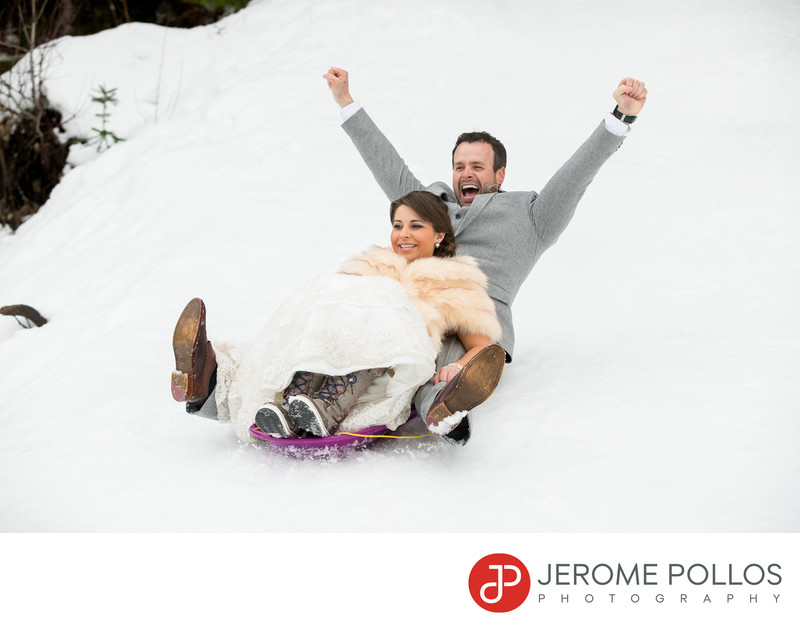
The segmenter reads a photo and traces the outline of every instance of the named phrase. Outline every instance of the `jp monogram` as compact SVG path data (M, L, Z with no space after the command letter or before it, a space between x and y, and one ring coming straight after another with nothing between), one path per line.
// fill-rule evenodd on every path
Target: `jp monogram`
M507 612L517 608L526 600L530 590L530 576L526 567L519 559L510 555L498 553L486 556L477 562L472 569L469 578L469 587L471 595L477 604L488 611L495 612Z

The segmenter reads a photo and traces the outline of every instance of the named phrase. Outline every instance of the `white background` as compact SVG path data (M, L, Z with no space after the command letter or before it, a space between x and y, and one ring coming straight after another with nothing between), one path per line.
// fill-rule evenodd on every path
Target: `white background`
M13 594L0 617L15 621L15 629L37 629L69 622L91 629L262 628L280 625L400 629L446 625L469 629L693 629L794 629L798 614L796 535L521 535L504 534L364 535L150 535L8 536L14 545L7 558L16 569L12 577L4 570L0 575L2 592ZM468 587L469 571L483 556L498 552L510 553L524 563L533 576L531 593L520 607L508 613L487 613L472 600ZM589 586L543 588L536 583L548 563L621 564L628 569L637 564L657 564L657 586ZM686 583L668 586L668 568L670 563L713 565L726 572L729 564L740 573L749 563L781 565L779 586L696 586ZM58 563L31 563L31 559L58 559ZM590 605L584 599L586 593L595 595ZM616 594L613 605L608 593Z

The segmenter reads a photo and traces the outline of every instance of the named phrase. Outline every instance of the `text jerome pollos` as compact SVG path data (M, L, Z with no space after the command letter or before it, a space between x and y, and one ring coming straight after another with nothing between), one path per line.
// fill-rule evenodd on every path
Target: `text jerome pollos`
M732 564L671 563L665 566L653 563L625 565L600 563L595 565L577 563L547 564L534 583L546 588L611 588L615 590L602 593L573 593L560 589L554 594L538 593L538 603L555 602L561 603L580 602L590 603L601 600L611 603L624 602L637 603L645 599L660 603L671 601L681 603L746 602L750 603L769 602L778 603L781 595L774 590L782 582L781 567L778 563L765 564L753 563L739 566ZM658 591L658 587L670 587L668 594ZM755 590L768 590L761 597Z

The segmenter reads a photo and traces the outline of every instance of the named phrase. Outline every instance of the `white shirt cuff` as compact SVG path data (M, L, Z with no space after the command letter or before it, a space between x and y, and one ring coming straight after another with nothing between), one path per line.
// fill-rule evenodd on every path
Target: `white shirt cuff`
M358 111L362 108L361 104L354 100L353 102L342 108L340 113L341 117L342 123L344 123Z
M630 131L630 125L624 123L609 112L604 119L604 124L607 131L617 136L624 137L628 135Z

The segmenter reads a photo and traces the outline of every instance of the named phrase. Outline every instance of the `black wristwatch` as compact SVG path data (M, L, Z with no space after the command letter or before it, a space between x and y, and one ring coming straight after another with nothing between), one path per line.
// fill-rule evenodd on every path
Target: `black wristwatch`
M612 113L614 116L624 123L630 124L634 122L637 118L637 116L626 115L619 111L618 105L617 107L616 105Z

